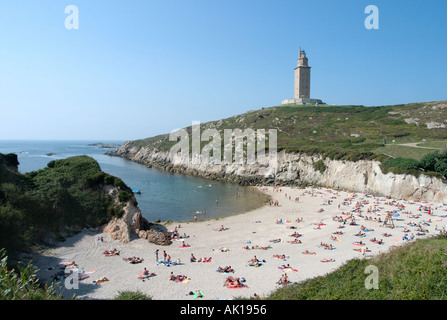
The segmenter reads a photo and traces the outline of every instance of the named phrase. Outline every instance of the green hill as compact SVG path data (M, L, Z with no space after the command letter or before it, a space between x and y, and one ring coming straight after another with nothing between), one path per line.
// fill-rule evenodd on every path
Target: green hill
M400 105L373 107L352 106L276 106L248 112L225 119L201 124L201 131L211 128L217 129L223 137L223 129L277 129L277 145L278 151L295 152L302 152L310 155L319 154L330 159L355 161L362 160L377 160L383 163L383 170L398 173L405 173L418 174L427 170L414 161L421 161L423 157L434 152L442 153L447 145L447 100L439 102L416 103ZM168 151L176 142L169 141L169 133L153 137L132 141L127 144L127 148L137 148L147 147ZM435 175L444 171L432 169ZM186 128L191 134L191 126ZM202 141L202 147L208 143Z
M92 158L85 156L79 156L50 162L46 168L25 174L25 175L17 173L18 160L16 154L0 155L0 248L6 248L8 253L23 249L35 242L45 241L50 233L57 235L66 229L79 228L99 225L109 221L112 217L121 216L123 212L122 207L115 204L103 190L104 185L119 187L123 195L128 195L133 192L119 179L102 172L97 162Z

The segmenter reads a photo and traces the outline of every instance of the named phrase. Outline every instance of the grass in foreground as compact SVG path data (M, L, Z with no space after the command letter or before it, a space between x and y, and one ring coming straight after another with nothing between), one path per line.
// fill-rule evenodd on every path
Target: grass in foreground
M419 239L412 243L379 255L370 259L352 259L338 269L326 275L307 280L292 286L281 288L272 293L268 298L275 300L432 300L447 299L447 235L424 239ZM365 282L370 273L365 273L365 268L371 264L378 268L378 289L366 289Z

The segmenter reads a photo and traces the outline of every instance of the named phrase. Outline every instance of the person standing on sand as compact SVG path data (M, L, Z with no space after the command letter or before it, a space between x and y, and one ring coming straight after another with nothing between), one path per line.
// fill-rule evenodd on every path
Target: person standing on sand
M156 261L159 261L159 256L158 255L159 249L156 249L155 253L156 259Z
M164 263L166 262L167 254L165 250L163 251L164 261L163 259Z

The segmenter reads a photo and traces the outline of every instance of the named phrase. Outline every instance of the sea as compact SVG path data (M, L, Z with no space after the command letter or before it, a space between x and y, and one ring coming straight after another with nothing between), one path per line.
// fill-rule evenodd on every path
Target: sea
M263 206L265 202L265 195L249 186L242 186L232 182L216 181L204 178L169 173L159 169L147 167L122 158L109 156L104 153L114 148L104 148L93 144L117 144L121 146L125 141L0 141L0 154L14 153L18 155L19 173L25 173L45 168L50 161L80 155L86 155L95 159L103 171L120 178L132 189L139 190L142 194L135 194L140 209L144 217L149 221L173 221L180 222L193 221L195 215L198 220L205 220L240 214Z

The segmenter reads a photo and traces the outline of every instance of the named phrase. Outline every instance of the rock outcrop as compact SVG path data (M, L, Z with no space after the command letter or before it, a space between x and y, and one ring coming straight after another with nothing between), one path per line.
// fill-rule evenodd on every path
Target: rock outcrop
M441 179L422 174L417 177L407 174L383 173L380 167L380 162L376 161L364 160L354 162L350 161L324 159L318 155L311 156L301 153L287 153L283 151L278 153L276 170L265 165L257 163L245 166L234 164L213 165L204 161L198 164L193 164L176 155L172 160L167 151L145 147L134 147L131 142L126 142L122 147L106 154L122 157L135 162L160 168L173 173L181 173L200 176L217 180L224 180L233 181L241 184L258 185L270 185L275 183L287 185L314 185L356 192L363 192L383 196L388 196L399 199L445 202L447 201L447 185ZM324 164L324 170L317 170L314 164L321 160Z
M125 204L123 208L124 213L121 218L114 218L102 228L102 232L109 234L112 239L121 241L121 242L126 243L130 242L133 235L146 239L150 242L159 245L169 245L171 242L162 232L151 229L151 223L144 218L136 203L135 197L131 197ZM116 187L106 186L104 191L119 205L118 195L119 191Z

